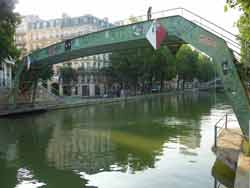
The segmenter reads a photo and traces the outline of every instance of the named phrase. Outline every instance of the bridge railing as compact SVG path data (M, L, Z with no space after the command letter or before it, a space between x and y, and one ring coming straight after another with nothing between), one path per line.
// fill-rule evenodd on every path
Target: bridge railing
M234 126L238 124L238 122L234 115L231 113L227 113L224 115L215 123L214 128L214 149L216 150L218 146L218 139L223 130L225 130L225 129L235 135L242 137L242 139L247 140L249 140L250 137L234 131L231 130L238 127L236 126Z
M237 35L212 22L205 18L187 9L180 7L176 8L174 8L160 11L152 13L152 19L156 19L165 17L174 16L181 16L190 21L195 23L210 32L225 40L231 50L232 50L237 61L240 61L241 55L240 56L241 49L241 45L245 45L245 48L250 49L250 43L249 41L245 41ZM125 25L131 23L131 19L127 19L116 22L117 25ZM135 21L143 21L147 20L147 15L142 15L138 16L135 16Z
M228 114L225 114L224 116L219 119L216 123L214 127L214 148L216 149L217 147L218 137L223 129L225 128L226 130L228 127Z
M177 15L181 16L190 21L195 23L208 31L216 35L225 40L229 47L230 48L233 50L235 56L238 57L240 53L241 45L239 36L238 36L231 32L218 25L199 15L191 11L184 8L177 8L173 9L165 10L159 12L153 13L154 17L155 18L171 16Z

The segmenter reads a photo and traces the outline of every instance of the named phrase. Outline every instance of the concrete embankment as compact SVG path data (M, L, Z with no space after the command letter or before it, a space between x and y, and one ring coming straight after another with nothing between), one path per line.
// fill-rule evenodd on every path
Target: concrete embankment
M103 104L114 103L125 101L130 101L142 99L154 97L154 96L167 95L165 94L153 94L155 95L151 95L133 96L128 97L112 98L108 98L90 99L78 99L66 102L65 103L59 104L48 105L48 110L56 110L61 109L74 108L86 106L93 105Z
M225 164L231 169L235 171L235 179L234 188L250 188L250 158L243 154L242 150L243 138L242 133L240 129L223 129L217 139L217 147L213 147L213 151L214 151L216 155L218 160L222 161Z
M235 185L234 188L250 188L250 157L245 156L243 153L240 153L238 160L238 163L236 173Z
M74 108L87 106L94 105L102 104L115 103L125 101L130 101L142 99L149 98L157 96L166 95L177 94L177 93L177 92L169 92L168 93L152 94L146 95L134 96L115 98L106 98L86 99L78 97L74 97L66 100L62 100L54 102L46 103L38 103L33 106L31 105L23 105L17 108L13 109L6 109L0 110L0 117L4 117L14 115L24 114L27 113L40 112L56 110L63 109ZM178 95L179 93L183 93L178 91Z

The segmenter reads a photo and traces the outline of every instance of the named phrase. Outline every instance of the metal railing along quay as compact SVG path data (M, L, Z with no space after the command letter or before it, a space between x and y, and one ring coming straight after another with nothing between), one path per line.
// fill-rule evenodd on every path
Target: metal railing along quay
M229 122L232 122L232 120L229 120L229 116L230 116L228 113L226 114L218 120L214 126L214 148L216 149L218 145L218 139L220 135L221 132L225 129L231 133L238 136L242 137L243 140L248 140L249 142L250 138L250 137L239 133L234 131L230 131L229 127L228 129Z
M236 135L234 136L241 137L242 139L242 143L244 139L249 141L250 139L249 139L250 137L244 135L239 132L232 130L234 129L229 128L229 123L231 123L238 120L234 120L230 119L230 115L227 113L218 120L214 126L214 145L213 149L215 153L218 148L218 139L223 130L226 130L227 132L227 134ZM221 188L225 186L219 181L219 180L215 178L214 184L214 188ZM242 144L240 148L239 147L239 152L244 152Z
M214 146L215 150L217 147L218 140L217 142L217 140L220 134L224 128L227 129L228 129L228 114L225 114L224 116L219 119L216 123L214 127Z

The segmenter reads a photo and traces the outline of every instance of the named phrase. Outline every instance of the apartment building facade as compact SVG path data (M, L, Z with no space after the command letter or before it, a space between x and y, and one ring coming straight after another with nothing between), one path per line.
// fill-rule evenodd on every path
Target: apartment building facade
M86 15L78 17L70 17L63 13L62 18L47 20L43 20L37 16L32 15L23 17L22 22L18 28L16 32L16 43L18 47L22 49L23 55L26 55L38 49L43 48L48 46L59 42L65 40L78 36L108 28L113 26L109 23L107 18L100 19L91 15ZM75 69L80 69L86 73L80 75L77 83L72 83L71 87L72 89L71 95L87 96L91 96L102 95L105 93L105 83L101 82L105 79L100 78L99 70L104 67L108 66L109 58L109 54L100 54L97 55L80 58L54 65L53 67L54 71L54 76L52 80L48 82L49 85L57 83L59 84L59 90L60 95L64 95L64 87L66 87L60 78L60 68L64 66L69 66ZM48 88L54 88L49 86Z
M7 60L5 60L1 62L0 63L0 94L2 90L7 90L11 88L12 86L12 70L14 63L13 61L9 60L5 59Z

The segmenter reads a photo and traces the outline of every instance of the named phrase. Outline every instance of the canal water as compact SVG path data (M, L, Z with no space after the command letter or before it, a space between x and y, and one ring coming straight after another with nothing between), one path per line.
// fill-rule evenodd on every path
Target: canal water
M140 100L113 104L100 105L57 111L41 114L35 114L0 120L0 188L35 188L39 187L52 188L142 188L214 188L215 179L212 174L212 169L215 161L215 157L211 150L214 140L214 124L228 111L234 120L232 111L225 96L206 93L201 94L193 93L191 94L158 96Z

